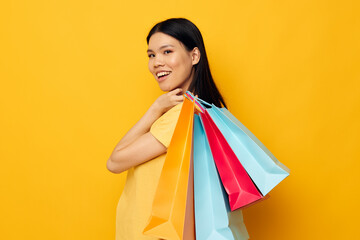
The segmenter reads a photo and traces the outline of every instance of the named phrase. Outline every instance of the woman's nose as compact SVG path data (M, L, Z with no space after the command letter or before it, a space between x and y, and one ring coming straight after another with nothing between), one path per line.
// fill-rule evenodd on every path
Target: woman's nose
M163 66L164 64L163 58L158 56L156 58L155 56L154 63L154 67Z

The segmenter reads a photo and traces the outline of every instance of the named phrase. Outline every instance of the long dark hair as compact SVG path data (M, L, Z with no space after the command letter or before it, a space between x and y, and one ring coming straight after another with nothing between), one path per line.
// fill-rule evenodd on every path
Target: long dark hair
M198 47L200 54L200 59L198 63L194 66L195 70L194 74L194 78L190 85L188 90L196 95L200 98L221 108L221 104L226 107L225 101L216 86L211 73L208 61L202 36L199 30L192 22L187 19L183 18L171 18L164 21L157 23L150 31L146 39L148 45L150 37L155 33L160 32L169 35L180 41L186 48L189 51L193 50L194 47Z

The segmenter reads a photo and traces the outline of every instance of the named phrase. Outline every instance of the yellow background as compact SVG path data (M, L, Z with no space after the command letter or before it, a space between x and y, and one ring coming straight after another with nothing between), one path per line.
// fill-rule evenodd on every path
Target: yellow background
M360 120L360 30L359 5L357 0L251 1L118 1L113 0L75 1L35 0L20 1L10 0L0 2L0 156L1 160L0 175L0 238L6 240L18 239L55 240L109 240L115 238L115 208L124 185L126 174L113 174L107 171L106 162L114 146L126 132L142 115L161 92L147 68L146 35L154 23L172 17L186 17L195 23L203 34L213 75L229 106L229 110L255 134L279 160L291 169L291 175L272 191L269 199L244 210L245 220L252 240L273 239L279 240L312 239L355 239L359 237L359 190L360 152L359 148Z

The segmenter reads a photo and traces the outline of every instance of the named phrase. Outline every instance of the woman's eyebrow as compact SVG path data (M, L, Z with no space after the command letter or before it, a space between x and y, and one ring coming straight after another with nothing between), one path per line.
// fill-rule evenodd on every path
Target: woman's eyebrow
M160 51L162 48L171 47L175 47L173 45L167 44L168 45L164 45L159 48ZM149 49L148 48L147 52L153 52L153 50Z

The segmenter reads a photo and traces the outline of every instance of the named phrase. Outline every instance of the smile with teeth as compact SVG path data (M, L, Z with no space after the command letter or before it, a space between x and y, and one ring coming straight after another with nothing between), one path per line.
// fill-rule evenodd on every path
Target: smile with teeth
M172 72L168 71L169 72L163 71L165 72L161 72L157 73L157 77L159 78L164 76L167 75L168 75Z

